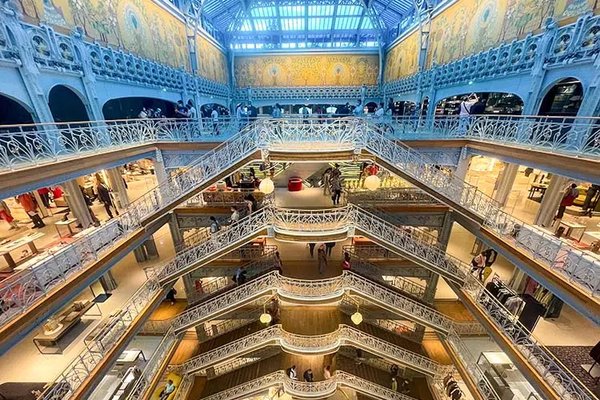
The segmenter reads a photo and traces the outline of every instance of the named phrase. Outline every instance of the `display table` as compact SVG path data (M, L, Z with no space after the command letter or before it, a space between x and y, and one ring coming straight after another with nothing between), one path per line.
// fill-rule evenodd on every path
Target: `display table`
M69 236L64 236L67 237L72 237L74 234L73 229L72 231L71 225L77 223L79 219L75 218L69 218L71 219L63 220L59 221L55 223L55 227L60 238L62 238L63 237L59 228L63 226L66 226L69 233Z
M577 223L565 221L560 221L559 225L557 229L561 226L563 226L567 228L565 232L565 236L568 237L575 239L575 238L571 236L575 230L580 231L581 231L578 241L581 241L587 227L584 225Z
M124 366L128 368L134 366L140 358L142 361L147 361L144 354L142 350L135 350L127 350L123 351L117 360L116 363L117 366Z
M298 177L293 177L288 179L288 191L290 192L294 192L301 191L302 189L302 179Z
M32 253L26 257L20 259L19 262L22 262L34 256L39 253L38 249L35 245L34 241L44 236L45 234L41 232L35 232L11 241L5 244L0 246L0 255L4 256L5 260L12 271L18 265L13 258L10 253L15 250L26 245L29 246Z
M122 379L120 384L110 396L109 399L114 400L121 400L126 398L131 392L134 387L137 380L141 374L140 369L136 366L132 366L127 370Z
M82 317L95 304L92 302L86 302L80 309L76 309L74 304L58 316L59 327L53 331L47 333L43 331L34 337L33 341L40 354L62 354L63 349L60 347L59 342L66 334L80 322ZM52 352L43 351L45 347L49 347L58 349L58 353L56 351Z
M535 193L539 192L540 194L540 199L542 199L548 187L548 184L534 183L530 186L528 198L532 199Z

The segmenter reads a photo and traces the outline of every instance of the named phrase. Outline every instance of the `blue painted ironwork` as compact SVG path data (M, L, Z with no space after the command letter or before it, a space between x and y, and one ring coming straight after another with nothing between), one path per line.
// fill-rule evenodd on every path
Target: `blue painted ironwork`
M71 36L58 33L49 26L39 26L21 22L19 27L25 32L28 43L14 43L14 37L8 34L6 23L2 18L13 18L2 14L0 18L0 60L14 66L20 66L24 57L23 52L31 53L35 62L40 70L49 70L63 73L68 72L84 75L84 59L91 61L91 70L97 79L112 81L137 86L153 87L172 91L194 93L223 98L229 98L230 91L227 85L194 75L180 68L175 68L117 49L102 45L98 43L84 42L83 48L86 53L80 54L76 42L82 39L80 34L76 29Z
M593 62L600 51L600 16L584 15L576 23L557 28L548 27L545 32L533 35L494 47L443 65L436 65L425 71L393 81L385 83L385 95L393 96L420 91L421 92L478 81L501 78L512 75L528 73L533 70L535 62L541 59L545 68L557 67L587 62ZM545 46L546 41L541 41L545 34L551 36L549 44Z

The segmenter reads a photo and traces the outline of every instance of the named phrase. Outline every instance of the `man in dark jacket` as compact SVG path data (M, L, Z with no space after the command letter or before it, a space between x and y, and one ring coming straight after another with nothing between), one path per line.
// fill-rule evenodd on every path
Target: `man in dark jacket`
M110 194L110 189L103 183L101 179L97 178L97 186L96 188L98 195L99 200L102 202L109 217L109 219L113 219L113 215L111 211L111 207L113 207L118 216L118 210L114 206Z

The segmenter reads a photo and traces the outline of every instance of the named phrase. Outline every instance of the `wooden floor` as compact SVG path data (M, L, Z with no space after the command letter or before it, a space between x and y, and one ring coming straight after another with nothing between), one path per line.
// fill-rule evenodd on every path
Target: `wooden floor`
M451 365L453 364L449 354L447 352L439 339L425 339L422 344L425 353L428 357L441 364L446 365Z
M281 322L283 329L291 333L306 335L317 335L329 333L337 330L341 321L341 314L337 305L327 306L301 306L290 304L281 304Z
M466 308L463 303L457 300L436 300L434 303L434 307L440 312L446 315L456 321L461 322L470 322L475 321L473 316Z
M172 365L177 365L182 363L186 361L193 356L199 352L200 344L195 334L194 333L190 333L185 335L181 341L169 363Z
M177 300L173 306L169 301L163 301L152 314L148 320L155 321L167 320L174 317L179 314L186 309L187 305L187 300Z

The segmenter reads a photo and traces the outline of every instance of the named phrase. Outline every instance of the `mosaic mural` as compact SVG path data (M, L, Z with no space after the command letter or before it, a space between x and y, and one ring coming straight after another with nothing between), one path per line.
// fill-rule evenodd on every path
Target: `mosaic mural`
M87 37L92 40L97 40L172 66L189 69L189 54L187 48L185 24L151 0L16 0L27 19L69 30L76 26L82 27ZM200 75L225 83L227 79L227 65L223 52L199 34L198 47Z
M219 49L203 36L197 35L196 40L199 74L211 80L226 84L228 83L229 69L226 55Z
M429 68L433 63L443 64L480 51L542 29L547 18L552 17L559 21L574 18L599 7L600 0L460 0L432 19L427 64ZM413 33L389 51L386 65L391 66L391 72L385 74L386 80L395 80L415 72L418 58L418 41Z
M235 62L235 76L238 87L286 87L309 86L351 86L376 85L379 71L379 55L352 55L346 54L312 55L306 55L275 55L236 57Z
M416 31L404 39L397 45L391 49L387 55L385 69L385 75L384 77L386 81L398 79L416 73L418 69L418 55L420 44L420 32Z

